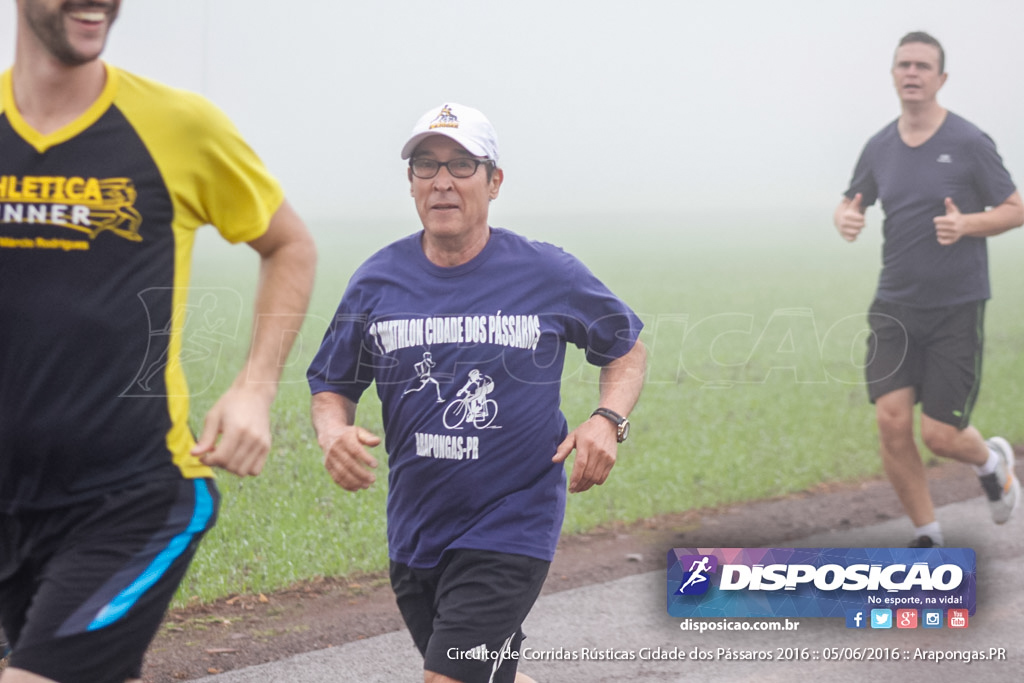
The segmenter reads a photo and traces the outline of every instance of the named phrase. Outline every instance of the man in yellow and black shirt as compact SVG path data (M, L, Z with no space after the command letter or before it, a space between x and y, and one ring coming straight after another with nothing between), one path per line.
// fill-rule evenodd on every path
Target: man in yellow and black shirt
M220 467L243 476L260 472L270 446L269 413L281 367L308 303L315 259L314 243L278 185L224 115L204 99L130 74L98 60L120 0L79 4L53 0L19 0L15 63L0 79L0 620L14 648L9 668L0 678L5 683L24 681L119 681L140 676L142 657L203 533L213 525L219 502L210 467ZM258 324L247 361L233 384L211 410L197 442L188 428L187 388L179 359L192 244L196 229L209 222L231 242L247 242L262 258L255 313Z

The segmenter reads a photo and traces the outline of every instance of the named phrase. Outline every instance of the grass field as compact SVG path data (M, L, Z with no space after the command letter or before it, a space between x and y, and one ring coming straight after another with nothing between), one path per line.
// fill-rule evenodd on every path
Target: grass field
M498 222L534 238L554 242L574 253L644 318L650 365L648 384L632 418L633 431L608 484L569 499L564 532L575 533L610 521L630 521L668 512L773 496L827 482L880 474L873 415L861 379L864 338L863 321L877 278L880 241L876 234L850 246L836 237L825 212L766 225L755 219L724 224L713 217L652 218L641 222L598 219ZM223 503L220 521L204 543L176 601L209 600L232 593L269 591L309 577L376 571L386 567L384 476L369 490L354 494L338 489L325 474L308 417L309 396L303 375L352 270L375 249L412 230L413 224L358 224L315 225L322 259L310 317L285 375L273 414L275 446L263 476L247 480L220 475ZM192 303L212 294L228 324L214 326L193 315L188 332L209 354L198 353L186 364L193 389L193 428L200 428L202 415L232 378L246 345L256 264L248 249L220 246L215 236L205 235L197 248ZM1024 440L1024 430L1013 410L1024 402L1020 340L1024 338L1024 273L1017 265L1024 254L1024 234L1011 234L990 242L995 297L988 307L984 386L973 420L984 433L1002 433L1015 443ZM586 418L596 403L597 373L574 350L567 360L562 407L572 426ZM380 433L380 408L371 390L360 405L359 423Z

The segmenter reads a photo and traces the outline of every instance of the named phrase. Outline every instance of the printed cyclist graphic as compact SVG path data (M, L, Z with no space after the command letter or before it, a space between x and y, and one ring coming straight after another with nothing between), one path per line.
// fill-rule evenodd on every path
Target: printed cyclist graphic
M449 403L443 414L443 421L446 428L451 429L463 429L462 425L467 422L477 429L491 428L496 429L501 426L492 426L498 411L497 401L486 397L494 390L494 381L490 376L484 375L477 369L471 369L468 374L468 379L464 386L457 392L456 398Z

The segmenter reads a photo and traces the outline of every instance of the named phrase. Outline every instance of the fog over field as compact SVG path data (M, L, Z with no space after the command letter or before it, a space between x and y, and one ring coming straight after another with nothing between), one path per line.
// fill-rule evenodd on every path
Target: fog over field
M909 30L929 30L945 44L950 77L939 100L992 135L1014 176L1024 178L1024 96L1020 85L1024 56L1019 47L1024 5L1014 0L862 0L853 4L798 0L706 2L656 0L483 3L458 0L441 4L399 0L371 3L339 3L332 0L177 0L173 3L125 0L106 55L110 61L141 74L201 92L225 109L283 182L292 201L311 222L342 217L412 217L399 150L418 115L448 99L480 108L493 120L501 140L507 181L493 214L497 224L536 214L698 215L702 212L757 215L772 223L790 211L819 213L825 225L865 140L899 112L888 71L896 42ZM0 61L13 57L15 4L0 3Z

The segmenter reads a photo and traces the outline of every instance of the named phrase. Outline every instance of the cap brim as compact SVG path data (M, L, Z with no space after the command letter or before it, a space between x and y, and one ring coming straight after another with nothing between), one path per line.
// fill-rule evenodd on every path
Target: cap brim
M409 159L423 140L432 136L439 135L447 137L455 141L473 155L479 157L487 157L487 153L483 148L473 141L459 134L458 131L452 130L438 129L421 132L414 135L409 139L402 149L401 156L403 160Z

